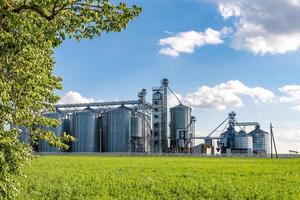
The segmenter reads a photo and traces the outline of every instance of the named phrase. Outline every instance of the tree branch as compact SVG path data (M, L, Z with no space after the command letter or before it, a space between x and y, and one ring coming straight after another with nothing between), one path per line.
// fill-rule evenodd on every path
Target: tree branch
M20 13L25 10L27 10L35 12L44 18L49 21L50 21L55 17L52 15L48 15L44 12L38 7L35 5L23 5L19 7L12 10L12 12L16 13Z
M11 11L15 13L20 13L25 10L33 11L34 12L38 14L42 17L49 21L53 20L58 13L63 10L68 6L73 4L79 6L85 6L93 8L101 8L101 6L100 5L96 5L80 3L80 0L75 0L74 2L63 4L58 10L57 7L57 2L58 4L59 0L57 0L54 4L50 15L43 11L38 6L34 5L27 5L25 0L23 4L19 7L16 8Z

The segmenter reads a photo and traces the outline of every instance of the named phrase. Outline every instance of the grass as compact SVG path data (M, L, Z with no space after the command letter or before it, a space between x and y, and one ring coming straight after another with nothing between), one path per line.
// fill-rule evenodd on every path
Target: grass
M275 199L300 200L300 159L277 159L231 158L208 158L186 157L108 157L86 156L42 156L33 161L32 165L24 170L27 178L22 179L23 188L19 199L92 199L183 199Z

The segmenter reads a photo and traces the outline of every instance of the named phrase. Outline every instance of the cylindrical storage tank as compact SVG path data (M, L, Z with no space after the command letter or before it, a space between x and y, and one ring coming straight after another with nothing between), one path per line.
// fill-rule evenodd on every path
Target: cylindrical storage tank
M251 136L246 134L246 132L241 130L239 133L240 134L235 135L234 142L234 149L253 149L253 141Z
M170 109L170 127L171 143L171 147L175 147L176 145L176 133L178 129L186 129L189 124L190 124L191 120L191 108L181 104L178 105Z
M142 131L143 133L142 126L142 118L136 116L132 116L134 117L131 117L131 137L137 137L142 138Z
M129 150L130 139L131 131L131 122L132 110L124 106L120 106L122 107L117 108L114 110L108 112L107 117L108 132L107 133L107 151L110 152L128 152Z
M62 122L63 115L59 113L54 112L52 113L46 113L42 115L45 117L50 118L58 120L60 120L60 124L56 127L41 127L41 129L45 129L44 130L53 132L57 137L61 137L63 132L64 132L64 128L63 121ZM62 150L58 148L50 145L45 141L44 140L40 140L38 146L39 151L42 152L58 152Z
M18 138L21 143L30 144L30 133L28 129L24 126L19 126L19 136Z
M84 110L86 111L75 112L73 115L72 122L72 130L71 132L73 136L77 139L77 141L72 143L71 150L73 152L99 152L100 148L99 143L100 143L98 127L98 119L96 114L88 110Z
M251 135L253 139L253 152L255 153L262 154L266 154L270 153L270 135L269 133L262 130L258 127L256 129L249 133L249 135Z
M235 136L239 133L233 129L229 127L227 130L228 131L223 132L220 136L220 140L218 141L218 145L221 149L221 153L226 153L227 149L233 149L234 147L234 142Z
M63 132L65 132L67 134L71 135L72 129L72 114L66 114L63 118L62 122L63 124ZM70 147L67 149L63 151L70 152L71 152L71 148L72 144L73 143L69 142L66 144Z
M64 116L63 120L62 118L63 128L64 132L68 133L66 134L71 134L71 130L72 128L71 123L72 115L68 114L69 115Z
M103 113L102 113L100 118L99 116L99 124L100 128L99 126L100 143L101 152L107 152L107 133L108 129L107 122L107 113Z

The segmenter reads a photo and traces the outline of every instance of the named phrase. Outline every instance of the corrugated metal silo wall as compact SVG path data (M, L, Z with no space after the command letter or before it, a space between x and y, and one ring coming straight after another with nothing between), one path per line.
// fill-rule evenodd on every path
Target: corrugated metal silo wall
M142 128L142 117L140 116L132 116L131 119L131 137L138 137L142 138L143 133Z
M71 123L72 115L67 115L63 118L62 123L63 121L63 131L68 134L71 134Z
M110 152L128 152L129 150L130 137L131 127L131 119L132 111L125 107L123 106L108 112L108 124L107 145L107 151Z
M171 143L171 147L174 147L176 144L176 131L179 129L185 129L189 124L191 120L191 108L182 105L178 105L170 109L170 115L171 119L170 124L170 129Z
M79 112L75 112L73 115L72 124L72 130L71 132L73 136L77 139L77 141L72 143L72 147L71 148L72 152L99 152L100 150L100 146L99 142L100 142L98 127L98 119L95 113L88 111L83 111Z
M221 153L226 153L226 149L233 149L234 147L234 143L235 135L236 135L239 133L232 129L231 129L229 130L228 130L224 132L220 135L221 139L220 140L220 144L221 142L224 146L221 147Z
M150 148L151 128L151 116L150 116L146 114L141 112L137 112L137 116L141 122L141 129L143 144L143 148L142 146L143 152L150 152Z
M108 132L107 134L108 129L107 118L107 113L102 113L100 118L99 116L99 124L100 138L101 142L100 144L101 152L108 152L107 147L108 149L107 140L107 136Z
M67 134L72 135L71 132L72 132L71 128L72 130L72 114L66 114L63 118L63 132L65 132ZM65 149L66 152L71 152L71 145L72 145L70 141L69 143L67 143L69 147L66 151Z
M253 149L253 141L251 136L245 135L237 135L236 137L235 135L234 142L234 148L237 149Z
M18 138L21 143L24 143L29 145L30 143L30 133L28 129L24 126L19 126L20 133Z
M252 135L253 141L253 151L259 153L266 154L270 153L270 138L269 134L263 131L259 130L255 130L250 133L251 137Z
M53 132L56 136L60 137L62 134L64 130L62 120L62 115L58 113L47 113L43 116L54 119L61 120L61 124L56 127L41 127L41 129L42 129ZM39 151L42 152L58 152L62 150L56 147L52 146L51 146L45 141L44 140L40 140L38 146Z

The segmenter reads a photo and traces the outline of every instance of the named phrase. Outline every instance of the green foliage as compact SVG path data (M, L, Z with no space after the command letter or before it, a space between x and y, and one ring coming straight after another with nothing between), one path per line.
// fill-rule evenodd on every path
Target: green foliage
M25 126L29 129L33 143L34 142L44 138L49 144L63 148L67 148L65 142L75 139L65 134L60 138L55 137L51 132L42 130L37 127L45 126L57 126L58 122L52 119L48 119L42 116L42 111L49 111L53 110L53 105L58 101L59 97L54 94L55 90L62 88L61 79L53 75L53 69L55 62L53 55L53 49L62 43L67 37L79 40L83 38L92 38L102 33L102 31L108 32L113 31L120 31L126 27L129 21L138 16L142 9L135 6L127 7L125 3L121 3L117 5L112 4L107 0L0 0L0 165L0 197L12 198L18 188L15 179L19 174L19 168L28 162L31 158L31 151L29 147L18 142L18 126ZM11 125L10 129L7 125Z
M300 199L300 159L266 159L244 158L217 158L177 157L108 157L86 156L45 156L34 160L32 167L26 169L27 178L23 178L22 182L25 186L17 199L70 199L74 200L79 199L175 199L183 199L187 200L192 199L228 199L232 200L253 199L277 199L296 200Z

